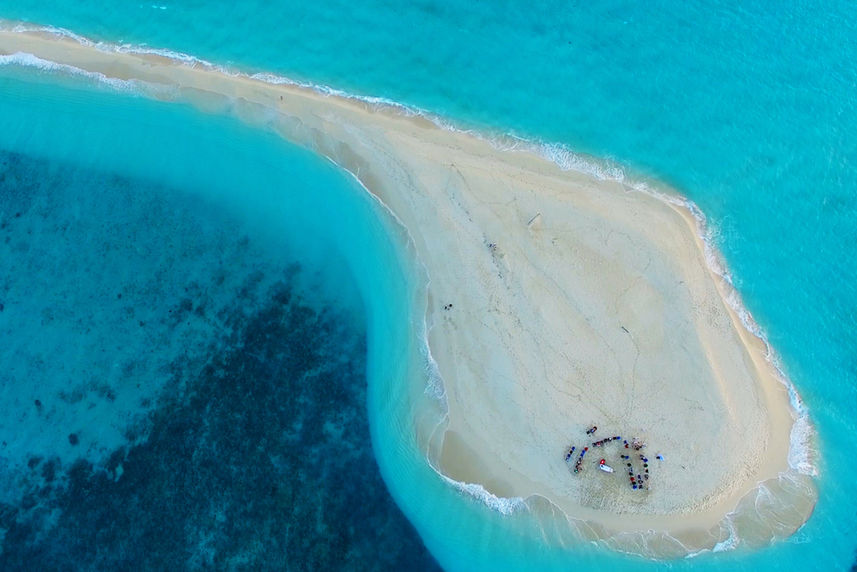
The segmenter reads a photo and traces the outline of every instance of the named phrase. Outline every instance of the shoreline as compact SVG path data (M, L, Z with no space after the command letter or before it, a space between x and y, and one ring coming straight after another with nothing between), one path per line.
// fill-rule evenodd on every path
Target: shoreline
M413 238L419 260L430 276L427 323L428 345L444 381L449 410L448 443L427 443L442 453L429 461L456 482L472 478L498 497L546 498L570 517L604 526L598 538L651 530L685 539L702 549L724 542L724 517L762 482L797 473L788 463L793 415L786 389L767 356L768 342L752 334L728 299L732 288L705 259L709 246L700 235L700 222L689 209L615 182L567 170L525 150L503 151L482 138L463 131L444 131L429 118L403 115L399 108L385 109L359 99L322 94L295 84L276 84L179 63L160 55L102 51L69 39L1 31L0 54L22 52L112 78L179 87L181 101L213 98L216 111L232 98L279 113L275 118L258 117L288 140L314 149L354 175L399 221ZM657 410L650 399L626 388L618 392L604 378L622 378L626 372L620 349L633 350L621 332L612 332L603 347L591 344L583 351L559 345L567 328L588 337L601 337L601 325L620 314L636 323L635 333L658 328L659 315L639 311L683 294L685 288L656 287L666 275L691 276L700 284L688 304L714 304L706 316L672 316L685 335L707 338L688 351L698 353L664 387L675 392L678 382L699 363L721 368L720 356L733 368L728 375L709 374L709 385L691 396L708 416L708 429L722 432L722 425L737 421L741 430L699 444L712 450L742 448L741 459L701 487L690 477L670 484L697 487L679 503L655 489L651 502L641 508L633 499L607 509L583 506L569 499L582 492L561 462L563 439L582 442L585 425L611 417L631 420L630 427L604 427L610 431L634 431L663 448L669 462L694 453L630 409L594 419L599 408L582 406L580 397L562 398L569 388L529 387L520 381L545 373L533 386L562 378L576 365L589 381L585 388L607 393L605 402L615 404L623 395L644 411ZM614 301L615 308L591 310L605 289L621 280L636 298L633 303ZM586 282L610 257L628 255L624 248L637 253L608 271L601 281ZM656 256L659 250L676 256L662 256L660 273L646 274L636 259ZM695 427L675 402L669 404L664 422ZM750 429L767 435L762 443L736 444L735 435ZM724 380L743 368L754 378L751 390ZM740 339L719 338L704 328L709 319ZM629 228L652 247L643 252L635 240L615 238ZM808 493L803 513L792 523L795 530L807 519L815 499ZM524 470L534 464L549 465L535 479ZM654 216L669 233L648 232ZM529 345L519 350L511 332L519 332ZM495 376L504 378L488 389L479 386ZM587 232L567 228L569 219L587 228ZM727 482L736 471L743 475L738 485ZM672 252L672 239L682 242L684 250ZM570 309L552 307L556 301L569 302ZM542 349L551 357L534 364ZM583 363L589 351L602 358ZM620 364L613 370L604 365L610 358ZM577 249L574 257L554 247ZM767 460L754 466L751 461L762 454ZM569 273L583 256L588 263ZM562 322L542 307L556 309ZM571 409L575 422L562 421ZM591 297L577 301L580 292L589 292Z

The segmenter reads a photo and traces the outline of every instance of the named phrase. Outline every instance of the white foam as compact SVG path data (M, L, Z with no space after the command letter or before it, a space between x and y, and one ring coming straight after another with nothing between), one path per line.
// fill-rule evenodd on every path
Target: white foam
M729 530L729 536L725 539L715 544L711 551L714 553L723 552L733 550L737 547L740 542L732 521L730 517L726 519Z
M684 559L691 559L707 553L716 553L730 551L736 549L740 543L740 539L734 524L733 519L734 513L728 513L721 523L721 526L725 525L728 530L729 534L724 540L718 542L711 548L705 548L697 551L689 552Z
M448 411L447 396L443 379L436 361L431 353L428 341L428 336L424 323L423 343L421 351L425 360L425 372L427 379L425 392L430 395L441 403L445 411Z
M89 78L122 92L131 94L139 93L142 83L135 80L124 80L110 77L98 72L92 72L68 65L46 60L25 52L17 52L7 55L0 55L0 65L14 65L33 68L54 73L59 72Z
M437 473L448 483L458 490L467 494L479 500L492 509L504 515L509 515L521 509L526 508L526 504L523 498L519 497L513 497L509 498L496 496L485 489L482 485L475 483L466 483L452 479L439 472Z
M85 46L93 46L96 44L86 38L66 29L56 27L35 25L24 23L19 23L0 20L0 30L21 33L42 33L69 38Z
M114 44L99 42L93 46L101 51L131 54L146 55L154 55L175 61L191 67L199 66L208 69L215 70L228 75L236 75L233 73L229 73L225 68L221 68L205 60L184 53L166 49L152 48L144 46L128 44L122 44L118 45Z
M226 72L232 74L274 85L289 85L311 90L320 94L364 102L378 108L392 108L407 116L429 116L429 113L418 108L380 97L352 94L329 86L299 81L270 73L264 73L244 74L232 72ZM221 67L218 71L224 71Z
M814 431L810 422L808 415L805 413L795 420L790 433L790 448L788 458L789 466L800 474L815 477L819 475L818 469L813 461L814 453L812 446Z
M610 161L596 161L573 151L563 145L555 143L536 143L534 148L532 142L526 141L527 150L543 156L564 170L578 172L589 175L599 180L610 180L622 183L626 182L626 173L622 167Z

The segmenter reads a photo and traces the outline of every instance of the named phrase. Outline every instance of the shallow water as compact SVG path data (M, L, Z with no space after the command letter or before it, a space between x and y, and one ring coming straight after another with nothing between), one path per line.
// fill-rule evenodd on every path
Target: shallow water
M857 506L842 477L857 470L852 451L857 397L854 336L857 285L851 245L857 235L857 147L849 135L857 129L853 100L856 24L850 4L841 2L773 8L687 2L602 6L551 3L459 4L450 2L272 3L242 2L220 7L189 2L129 4L106 12L95 2L39 2L21 0L0 10L0 16L62 27L98 39L172 49L250 71L266 71L419 106L467 124L557 143L631 167L629 171L671 182L701 206L746 305L777 351L779 363L796 385L809 410L816 430L819 503L811 520L796 536L750 555L740 551L706 555L675 566L761 568L794 567L842 569L854 562ZM578 566L613 564L637 567L641 562L582 548L569 552L547 550L508 534L517 528L465 500L454 536L440 517L433 517L424 497L445 494L427 481L421 489L390 485L442 564L473 568L541 562L562 567L571 557Z

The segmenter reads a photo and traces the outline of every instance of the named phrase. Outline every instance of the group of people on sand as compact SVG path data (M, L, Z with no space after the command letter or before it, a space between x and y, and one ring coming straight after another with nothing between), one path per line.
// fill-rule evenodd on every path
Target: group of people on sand
M605 445L607 443L612 442L612 441L621 439L621 437L619 436L615 436L613 437L609 437L605 439L595 442L591 444L596 447Z
M639 454L639 458L643 463L643 467L644 473L637 473L635 478L634 470L629 455L620 455L626 461L626 465L628 469L629 478L629 482L633 490L640 490L645 489L647 484L643 483L649 479L648 459L643 454Z
M620 458L624 461L628 472L630 486L632 490L648 490L649 470L649 460L643 453L639 453L647 444L633 437L631 441L623 440L621 436L612 436L591 443L591 447L601 447L611 442L622 440L625 449L632 449L638 452L634 461L638 461L636 469L629 454L621 454ZM576 459L573 469L574 474L581 472L583 466L583 460L590 447L583 447ZM571 461L577 448L572 445L566 452L565 459L567 463ZM585 431L587 435L594 435L598 428L594 425ZM607 472L612 472L612 468L605 468L605 459L600 460L601 468ZM655 457L659 460L664 460L660 454ZM642 467L638 466L641 462Z

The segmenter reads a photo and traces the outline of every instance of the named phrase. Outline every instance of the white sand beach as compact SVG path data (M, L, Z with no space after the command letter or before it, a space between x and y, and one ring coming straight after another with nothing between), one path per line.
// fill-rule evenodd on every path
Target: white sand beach
M314 149L353 173L405 226L430 280L428 310L429 346L443 379L449 413L442 431L419 436L437 469L453 480L480 484L500 497L545 497L572 519L588 522L591 536L615 540L622 533L664 533L680 540L685 547L710 548L730 535L723 519L763 483L784 510L751 518L742 524L762 541L794 532L808 517L816 503L813 485L791 473L786 484L775 480L788 470L790 433L794 420L787 391L767 357L765 343L747 331L727 301L732 289L710 268L696 218L685 208L621 184L562 169L534 152L503 150L471 134L441 128L424 118L408 116L400 111L290 85L277 85L155 56L113 52L38 33L0 32L0 54L24 53L110 77L180 87L180 97L213 110L225 109L230 99L258 105L269 125L289 140ZM633 490L623 467L615 463L622 441L594 449L590 443L614 435L644 440L651 473L645 491ZM564 456L570 445L589 446L583 472L574 475ZM598 471L595 463L604 456L617 468L613 475ZM664 545L663 555L680 554L683 550ZM593 437L583 433L593 424L599 428Z

